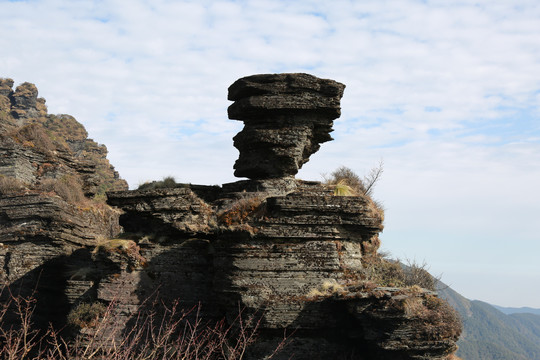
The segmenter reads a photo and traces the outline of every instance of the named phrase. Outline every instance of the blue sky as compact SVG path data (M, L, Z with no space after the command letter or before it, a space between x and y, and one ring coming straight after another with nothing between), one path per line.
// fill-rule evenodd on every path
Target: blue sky
M305 72L346 83L341 118L335 121L334 141L323 145L297 177L316 180L343 164L362 174L384 159L385 173L374 194L386 207L386 227L382 235L383 248L400 257L429 262L432 270L465 296L505 306L540 306L540 249L540 40L540 4L536 1L453 1L439 2L406 0L386 1L171 1L113 0L91 1L0 1L0 76L13 78L17 84L28 81L36 84L51 113L68 113L84 124L93 139L108 146L110 160L131 186L170 175L183 182L218 184L235 181L232 168L238 154L231 140L243 124L227 119L227 87L240 77L258 73Z

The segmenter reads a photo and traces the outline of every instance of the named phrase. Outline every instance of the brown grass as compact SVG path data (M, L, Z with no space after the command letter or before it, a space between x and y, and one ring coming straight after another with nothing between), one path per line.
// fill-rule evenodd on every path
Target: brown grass
M237 200L225 210L221 211L218 215L218 221L222 224L228 226L233 226L247 223L249 219L264 211L264 197L257 195L251 195L251 194Z
M31 123L15 130L9 134L13 139L24 146L33 148L43 153L48 154L56 149L56 147L46 132L40 124L36 123Z
M368 216L378 220L382 223L384 220L384 208L382 204L372 199L371 195L376 184L381 178L383 170L383 165L381 161L380 164L372 169L369 174L362 178L349 168L344 166L339 167L328 176L323 175L324 183L334 190L334 195L339 196L361 196L365 198L367 202L368 212Z
M19 179L7 176L0 175L0 194L5 195L17 193L26 188L26 185L21 181Z
M417 286L428 290L435 291L437 279L430 274L426 262L420 263L419 262L407 260L404 268L398 260L390 260L385 258L379 254L374 256L363 258L364 270L364 275L366 279L375 282L381 286L400 287L412 287Z
M53 192L55 193L67 202L74 204L80 204L86 200L82 187L80 180L74 176L67 175L59 179L46 179L42 180L38 186L39 190L47 192Z
M102 303L98 302L94 302L92 303L82 303L73 308L68 315L67 319L68 325L70 325L79 328L95 327L99 324L100 318L104 315L108 308Z

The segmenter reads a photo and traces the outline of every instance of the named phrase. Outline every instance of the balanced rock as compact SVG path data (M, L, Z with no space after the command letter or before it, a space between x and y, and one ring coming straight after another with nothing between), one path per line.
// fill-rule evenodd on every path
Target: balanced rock
M297 73L288 74L264 74L245 77L238 80L229 87L228 99L235 102L228 109L229 118L243 121L245 125L243 130L234 137L234 146L240 151L240 155L234 166L235 176L253 179L269 179L295 175L298 171L320 147L321 143L332 140L329 134L332 130L333 120L340 116L340 101L345 85L332 80L318 78L309 74Z

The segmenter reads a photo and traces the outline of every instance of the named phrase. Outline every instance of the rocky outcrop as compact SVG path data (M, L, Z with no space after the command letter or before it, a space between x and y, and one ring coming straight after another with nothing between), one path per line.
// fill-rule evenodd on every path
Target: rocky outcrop
M37 89L34 84L24 83L12 91L13 79L0 79L0 289L9 284L19 294L26 296L37 294L39 299L35 314L36 322L45 327L49 321L62 325L69 307L69 285L71 276L91 262L91 251L100 243L120 233L119 212L104 203L105 190L127 190L127 183L119 177L106 158L107 150L90 139L84 127L68 115L48 115L44 99L39 98ZM6 291L0 291L0 300L5 301Z
M108 203L120 211L86 209L30 188L0 198L0 219L2 223L0 259L4 282L15 283L35 278L39 272L48 279L41 291L61 305L50 315L43 306L38 313L44 319L65 319L67 311L83 303L117 304L109 322L124 330L130 330L141 310L153 306L150 298L166 305L178 300L183 309L197 309L197 321L218 321L224 318L232 325L241 311L247 327L258 325L258 339L248 348L245 359L266 359L282 341L284 331L292 332L277 359L312 359L335 358L372 359L451 359L461 328L455 313L431 291L417 286L389 287L374 277L371 265L377 257L384 217L382 209L367 195L339 196L334 185L296 179L293 175L323 141L329 141L332 122L339 114L339 102L344 86L331 80L322 80L306 74L254 75L241 79L229 88L229 97L237 102L228 109L231 118L241 118L246 125L234 143L242 152L235 166L237 175L252 178L218 186L207 186L158 182L146 188L107 192ZM46 161L48 153L32 153L27 149L14 173L38 180L40 175L33 172L33 163ZM83 153L86 135L79 130L75 136L67 135L65 154ZM36 254L25 259L25 251ZM49 280L57 274L57 282ZM78 169L81 179L85 172Z
M322 79L306 74L274 74L270 75L255 75L240 79L230 86L228 99L235 101L228 109L229 119L243 120L245 127L234 139L234 145L241 153L235 164L235 176L253 179L277 178L296 174L299 170L320 147L320 143L332 140L329 134L332 130L333 120L340 116L340 102L345 86L332 80Z
M121 220L125 230L138 239L143 256L148 260L148 268L139 270L142 275L149 271L153 276L143 281L146 294L157 288L171 289L178 286L177 278L168 274L186 274L186 255L190 258L189 272L192 277L182 279L186 304L194 305L193 290L193 279L200 279L198 299L219 313L211 312L211 319L224 313L232 322L241 306L247 314L260 314L260 340L251 348L249 358L257 359L266 357L280 341L279 332L284 329L294 329L295 334L281 356L288 358L293 354L295 359L329 358L340 356L361 359L446 359L455 349L461 327L455 313L431 291L419 288L384 288L369 280L364 259L374 256L379 245L378 233L382 230L382 213L367 196L335 196L332 188L320 183L297 180L284 182L259 180L253 182L266 185L269 192L262 191L250 181L242 181L218 187L205 187L183 184L173 188L110 193L108 202L124 210ZM172 252L177 260L165 265L162 259ZM112 278L108 286L114 289L125 282ZM134 308L140 305L141 297L125 301Z
M99 145L89 138L85 128L72 117L68 115L48 115L44 99L38 97L38 91L35 85L28 83L21 84L13 91L13 79L0 79L0 174L17 179L30 186L34 186L46 179L60 179L72 176L80 179L83 190L87 196L99 195L103 197L106 191L127 189L127 183L122 180L106 158L107 150L104 145Z

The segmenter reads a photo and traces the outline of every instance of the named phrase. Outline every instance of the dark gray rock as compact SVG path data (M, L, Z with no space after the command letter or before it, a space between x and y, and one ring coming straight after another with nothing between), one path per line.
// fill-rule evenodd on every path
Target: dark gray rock
M320 147L321 143L332 140L329 134L332 130L333 120L340 116L340 102L345 86L332 80L320 79L308 74L269 74L251 76L237 80L229 89L229 100L235 101L228 109L229 119L242 120L245 124L244 129L234 137L234 146L239 149L240 155L235 164L235 176L256 179L278 178L297 174L299 170Z
M26 82L17 87L15 91L12 95L13 102L12 109L12 115L16 118L25 118L36 117L40 114L37 108L37 98L38 92L37 87L33 84Z
M229 110L230 116L245 121L245 128L234 140L241 153L235 166L238 174L253 178L219 186L163 183L128 192L106 159L106 149L88 139L86 131L74 118L64 115L15 119L9 116L0 120L6 130L0 137L0 176L16 179L26 184L14 190L0 192L0 284L19 288L24 296L37 292L36 323L63 329L68 312L82 302L115 304L101 336L95 339L95 345L102 344L111 333L115 340L136 324L139 315L145 311L156 312L155 303L169 306L178 300L180 308L191 312L185 319L214 323L223 319L238 327L239 310L242 314L244 330L251 331L258 323L258 339L246 350L245 359L267 359L283 339L282 333L293 334L275 359L309 359L330 358L403 360L408 359L451 359L461 327L451 309L432 292L417 287L403 288L381 287L369 277L369 265L381 244L378 235L383 229L383 212L368 195L336 196L332 187L319 182L294 179L294 175L321 143L330 139L332 120L339 116L339 102L344 86L331 80L319 79L307 74L254 75L237 81L229 90L229 98L236 101ZM97 206L88 199L74 204L35 186L43 180L75 176L84 186L87 195L96 193L93 189L112 184L113 191L108 192L108 205ZM18 96L8 107L26 111L34 105L42 116L45 107L31 86L23 84ZM37 146L39 139L17 130L23 128L39 133L39 125L55 132L63 141ZM92 336L92 327L73 332L81 340Z
M12 89L14 82L12 79L6 78L8 79L2 78L0 78L0 95L8 97L12 92Z

